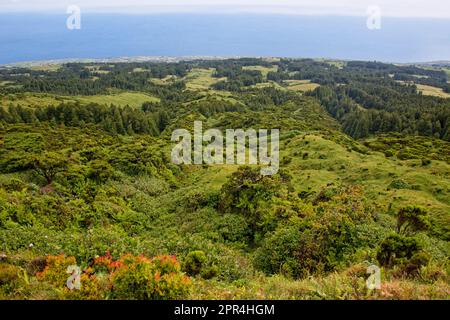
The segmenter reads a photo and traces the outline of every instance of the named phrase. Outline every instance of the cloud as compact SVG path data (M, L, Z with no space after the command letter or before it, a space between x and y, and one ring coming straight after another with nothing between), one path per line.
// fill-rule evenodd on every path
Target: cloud
M185 12L204 13L237 13L241 12L262 13L300 14L311 15L339 15L352 16L365 15L368 6L375 5L380 7L384 16L405 17L431 17L450 18L450 2L446 0L401 0L280 0L70 0L0 0L0 11L15 11L64 12L68 5L77 5L85 12L151 13Z

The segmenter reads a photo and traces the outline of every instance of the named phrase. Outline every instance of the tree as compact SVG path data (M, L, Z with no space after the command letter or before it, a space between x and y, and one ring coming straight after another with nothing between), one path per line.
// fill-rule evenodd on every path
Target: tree
M68 160L62 155L58 153L49 151L46 151L39 156L35 156L32 161L32 164L36 173L46 179L48 185L52 183L56 175L60 172L66 169L68 164Z
M158 117L158 123L157 123L159 131L161 132L165 129L169 122L169 117L166 111L162 110L164 111L159 112Z
M428 212L423 208L416 206L408 206L399 210L397 217L397 232L400 234L410 234L414 232L426 230L430 228L430 222Z
M112 166L107 162L103 160L98 159L91 161L89 164L89 177L99 182L104 182L106 181L113 176L114 172L114 170Z
M221 191L221 197L219 203L219 210L223 213L233 213L242 215L248 223L253 243L257 236L261 236L267 232L274 229L278 220L278 216L288 217L295 209L296 202L284 201L288 199L291 185L290 182L290 177L282 172L271 176L263 176L260 172L260 168L247 166L242 166L229 178L228 182L223 185Z
M402 235L396 234L392 234L382 241L379 247L377 254L377 259L379 263L383 266L389 267L398 264L403 263L407 261L412 258L415 254L419 252L421 248L418 242L415 238L411 237L407 237Z

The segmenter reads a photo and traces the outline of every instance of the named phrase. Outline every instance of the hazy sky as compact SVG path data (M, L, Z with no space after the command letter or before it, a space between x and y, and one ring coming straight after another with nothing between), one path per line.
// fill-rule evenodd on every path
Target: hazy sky
M267 13L303 14L342 15L365 15L368 7L375 4L380 7L384 16L407 17L431 17L450 18L450 0L318 0L68 0L0 0L0 11L6 12L17 11L65 12L68 5L77 5L85 12L95 12L146 13L177 12L212 12L217 13L221 12L228 13L244 12Z

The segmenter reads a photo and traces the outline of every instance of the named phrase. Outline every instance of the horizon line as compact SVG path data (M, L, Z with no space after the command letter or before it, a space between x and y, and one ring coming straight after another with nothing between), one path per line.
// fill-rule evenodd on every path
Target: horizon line
M146 10L141 10L137 8L130 10L123 10L123 8L114 8L107 9L93 8L81 9L82 14L106 14L129 15L152 15L187 14L210 15L240 15L244 14L253 15L273 15L296 16L319 17L355 17L364 18L368 16L365 12L357 11L348 12L332 11L324 12L320 11L308 10L303 11L297 10L282 9L270 10L246 9L242 8L238 9L214 9L182 8L175 9L171 8L166 9ZM60 10L55 8L49 9L35 8L37 9L26 9L0 8L0 14L54 14L67 15L66 9ZM450 20L450 15L444 15L428 14L422 15L412 14L412 15L393 13L387 13L382 11L382 18L415 19L429 19Z
M416 64L430 64L439 63L450 64L450 56L448 59L413 61L404 62L375 59L348 59L344 58L322 57L283 56L255 55L192 55L182 56L170 55L152 56L139 55L135 56L119 56L95 58L72 58L74 57L52 59L36 60L21 61L6 63L0 63L0 67L15 67L16 65L29 64L55 65L69 63L92 63L113 62L117 63L150 62L165 62L163 61L158 61L155 59L173 59L177 61L202 60L202 59L215 60L240 59L250 58L261 59L286 59L301 60L305 59L318 60L341 61L346 62L352 61L373 62L388 64L415 65ZM122 59L127 61L117 61ZM135 60L142 59L139 61Z

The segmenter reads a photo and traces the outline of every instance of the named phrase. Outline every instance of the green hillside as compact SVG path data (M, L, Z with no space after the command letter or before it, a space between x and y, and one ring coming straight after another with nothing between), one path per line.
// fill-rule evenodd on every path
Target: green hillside
M450 293L449 276L450 234L450 99L423 95L419 85L449 90L445 71L375 63L278 59L272 60L246 58L172 63L65 64L51 70L0 69L0 130L0 299L427 299L448 299ZM177 165L171 162L172 132L183 127L192 133L195 121L202 121L204 129L280 129L280 160L278 174L262 177L259 165ZM81 267L81 290L67 289L67 267L74 265ZM377 265L381 271L381 289L367 289L368 266Z

